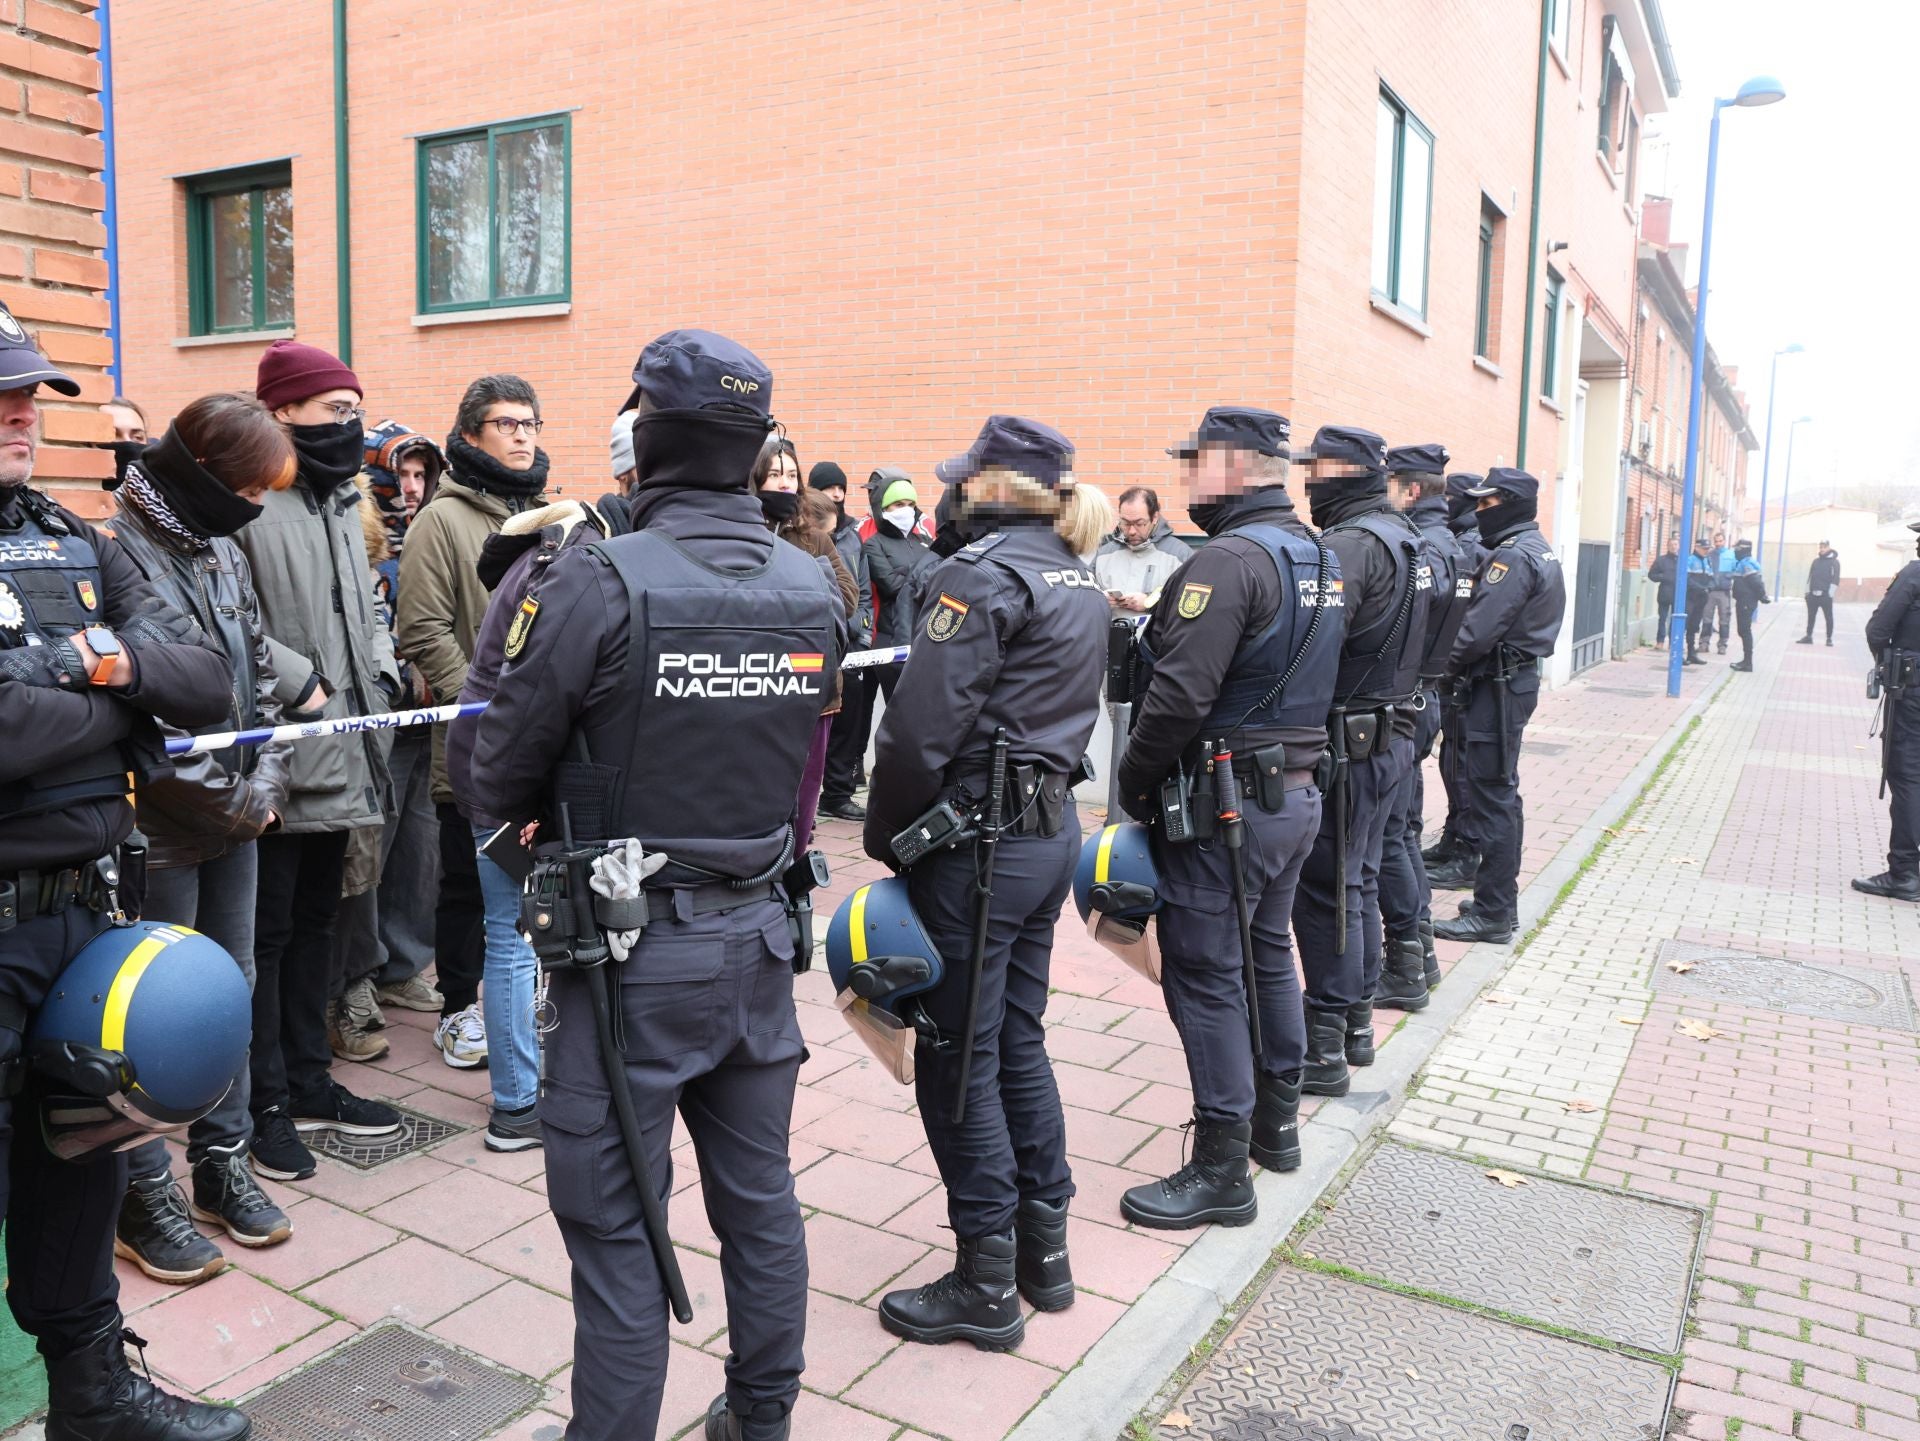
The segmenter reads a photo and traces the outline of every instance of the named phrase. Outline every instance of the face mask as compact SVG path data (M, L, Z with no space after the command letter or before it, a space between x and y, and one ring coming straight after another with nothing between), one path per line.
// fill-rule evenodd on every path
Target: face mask
M779 524L789 520L798 512L799 495L795 492L763 491L759 493L759 501L763 514L770 523Z
M360 470L364 457L364 430L358 421L345 425L330 423L290 426L290 435L298 457L299 473L317 493L325 494L351 480Z
M900 533L903 537L909 534L917 517L917 510L913 505L893 507L882 513L882 519Z
M1226 510L1226 503L1220 500L1191 503L1188 508L1189 518L1209 536L1217 534L1216 527L1224 518Z

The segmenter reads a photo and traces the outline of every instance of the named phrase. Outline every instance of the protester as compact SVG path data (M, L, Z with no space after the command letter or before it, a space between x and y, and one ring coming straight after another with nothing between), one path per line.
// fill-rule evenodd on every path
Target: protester
M1823 539L1819 543L1819 552L1810 565L1805 598L1807 613L1807 633L1796 643L1812 645L1816 617L1824 615L1826 645L1833 646L1834 602L1841 576L1839 557L1828 541Z
M1678 546L1670 547L1653 561L1647 572L1647 581L1656 586L1656 601L1658 612L1656 628L1657 643L1663 645L1668 642L1678 568Z
M919 573L935 564L929 550L933 535L918 505L914 484L903 470L883 466L872 472L867 486L871 515L859 527L872 586L875 648L909 646L915 626L914 582ZM862 670L870 719L881 697L891 698L905 662L896 662ZM847 809L827 811L844 819L854 818Z
M830 816L853 821L864 820L865 810L852 796L865 782L865 756L871 728L870 698L865 677L856 677L842 686L842 705L833 718L819 809ZM863 650L875 644L872 582L859 520L846 512L847 482L844 470L834 461L816 462L808 473L808 487L826 497L835 508L834 545L846 569L853 577L857 598L849 640L850 649Z
M282 428L257 400L237 393L195 399L179 413L168 433L129 465L112 528L120 544L156 592L200 625L228 662L232 693L227 729L277 725L283 716L249 567L231 536L262 513L256 499L268 489L285 489L295 478L295 454ZM149 848L144 918L189 926L220 944L253 982L257 837L278 827L287 796L291 744L279 742L177 758L170 778L141 783L137 793L138 818ZM253 1129L248 1111L249 1071L243 1062L223 1100L188 1130L187 1157L193 1185L192 1208L172 1175L166 1143L156 1138L130 1152L128 1190L120 1211L115 1250L157 1281L185 1283L213 1275L226 1265L222 1250L193 1227L192 1216L219 1226L241 1246L261 1247L287 1240L292 1225L255 1182L246 1160Z
M114 427L114 440L104 446L115 455L115 486L124 481L128 465L140 455L149 441L148 423L143 409L132 401L117 395L101 408Z
M1115 531L1102 542L1093 559L1093 569L1113 608L1118 612L1143 613L1152 607L1168 577L1191 553L1191 547L1175 537L1169 523L1162 516L1157 492L1142 485L1123 490L1117 505L1118 523Z

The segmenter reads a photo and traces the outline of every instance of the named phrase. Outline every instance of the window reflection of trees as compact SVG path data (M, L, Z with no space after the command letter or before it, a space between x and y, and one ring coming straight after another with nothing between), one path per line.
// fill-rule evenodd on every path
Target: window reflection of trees
M484 136L430 147L427 152L428 293L430 305L447 305L487 301L488 288L487 140Z
M268 325L292 325L294 318L293 245L293 194L289 185L265 189L261 195L265 285L264 323Z
M566 165L563 128L558 125L501 134L496 139L497 192L499 249L497 294L503 298L560 294L565 288Z

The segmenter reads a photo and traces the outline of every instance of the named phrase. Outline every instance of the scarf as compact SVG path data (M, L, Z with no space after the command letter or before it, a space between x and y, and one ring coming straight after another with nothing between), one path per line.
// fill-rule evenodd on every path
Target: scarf
M208 472L171 428L129 466L122 490L129 500L160 529L196 550L204 548L212 537L231 535L262 514L262 506L246 500Z
M350 484L359 473L364 459L364 432L358 421L345 425L329 423L288 427L298 458L298 474L317 498L326 499L342 486Z
M758 493L758 500L763 514L771 527L777 529L783 524L793 519L798 510L800 497L796 492L763 491Z
M533 466L524 471L512 470L488 453L466 441L457 430L450 434L445 444L450 470L460 482L479 492L507 500L513 509L522 509L545 492L549 473L549 458L545 452L536 448Z

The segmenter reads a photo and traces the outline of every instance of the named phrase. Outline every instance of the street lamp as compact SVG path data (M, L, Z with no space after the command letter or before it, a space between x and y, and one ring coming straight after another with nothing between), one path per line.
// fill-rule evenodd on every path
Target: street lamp
M1803 416L1793 421L1790 427L1783 487L1781 531L1776 550L1776 571L1773 595L1774 599L1779 599L1786 544L1785 530L1789 509L1788 505L1795 434L1799 426L1812 420L1812 416Z
M1714 199L1721 111L1730 106L1752 108L1777 102L1785 97L1784 87L1773 77L1759 76L1746 81L1731 100L1716 98L1713 104L1703 214L1700 263L1693 334L1681 539L1689 557L1692 551L1695 501L1700 447ZM1669 640L1668 694L1674 698L1680 694L1687 618L1684 568L1678 582Z
M1764 553L1771 447L1774 431L1774 404L1777 397L1777 362L1782 355L1799 354L1804 352L1804 346L1796 342L1774 352L1770 367L1769 400L1767 412L1765 444L1763 450L1763 484L1759 516L1759 529L1755 555L1756 564L1764 565Z

